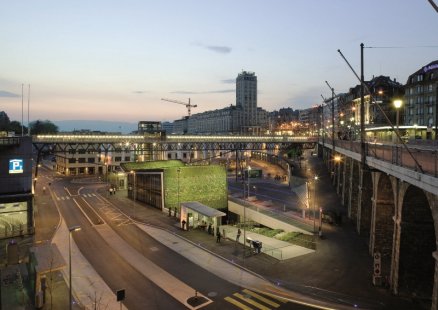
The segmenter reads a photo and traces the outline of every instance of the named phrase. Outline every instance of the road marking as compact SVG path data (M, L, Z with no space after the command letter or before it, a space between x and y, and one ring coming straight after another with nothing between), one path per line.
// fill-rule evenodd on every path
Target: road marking
M271 294L272 293L266 293L265 291L265 294L274 299L278 301L283 303L287 303L289 301L285 299L285 298Z
M65 197L63 196L62 195L61 200L65 200Z
M61 200L60 197L56 197L59 202Z
M234 293L233 295L238 298L241 299L246 302L262 310L269 310L271 309L257 302L252 299L242 295L238 293Z
M223 299L230 303L242 309L247 310L251 310L253 309L249 307L236 300L228 296Z
M104 225L105 223L105 222L102 217L98 214L84 198L82 198L83 200L91 210L95 213L99 220L100 219Z
M258 294L247 289L244 289L243 292L256 298L271 306L276 308L280 306L280 304L278 304Z
M134 268L165 292L184 305L187 309L198 309L212 303L213 301L198 291L198 296L205 298L206 301L201 305L196 306L192 306L187 302L190 297L193 297L195 289L151 261L135 249L118 235L109 225L99 225L98 226L94 226L96 230L110 245L114 250L120 253L121 257L127 261Z
M73 200L78 207L81 211L83 214L87 219L90 223L91 226L94 226L93 223L86 213L84 211L77 201L76 201L74 197Z
M70 197L68 196L64 197L67 199L65 200L70 200Z

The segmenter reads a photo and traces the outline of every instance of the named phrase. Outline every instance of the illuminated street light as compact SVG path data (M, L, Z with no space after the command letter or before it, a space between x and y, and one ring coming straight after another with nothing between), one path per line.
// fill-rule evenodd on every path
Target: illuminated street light
M398 137L400 137L399 126L399 111L403 103L402 100L398 99L396 101L395 99L393 103L396 110L396 131L397 135L396 140L398 144Z
M316 211L316 185L318 178L318 177L316 174L314 177L314 190L313 207L313 232L316 233L316 221L315 223L316 213L315 215Z
M79 226L71 226L73 227L69 227L69 309L71 310L72 308L72 272L71 253L71 242L72 234L73 232L81 230L81 227Z

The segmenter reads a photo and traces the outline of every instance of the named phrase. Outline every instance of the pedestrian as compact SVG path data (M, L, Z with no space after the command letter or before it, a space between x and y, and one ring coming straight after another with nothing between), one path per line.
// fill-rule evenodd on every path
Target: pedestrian
M223 237L225 241L226 239L226 233L225 229L223 229L222 237Z
M185 230L186 221L184 220L182 220L182 229Z
M43 188L43 193L45 193L46 189L45 185Z
M239 241L241 235L241 231L240 228L238 228L236 238L236 242L240 242Z
M216 238L217 236L216 242L219 243L220 243L221 238L221 234L219 230L218 229L217 234Z
M208 234L212 234L212 228L211 224L209 224L208 228L207 232L208 230Z

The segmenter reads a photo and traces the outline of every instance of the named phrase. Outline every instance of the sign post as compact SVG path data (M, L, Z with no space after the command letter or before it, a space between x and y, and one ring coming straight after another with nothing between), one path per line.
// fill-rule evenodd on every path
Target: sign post
M116 293L117 301L120 302L120 310L122 310L122 303L125 298L125 289L120 289L122 290L117 290Z
M373 256L374 260L373 267L373 285L378 286L379 286L382 284L381 277L381 256L380 252L375 252Z

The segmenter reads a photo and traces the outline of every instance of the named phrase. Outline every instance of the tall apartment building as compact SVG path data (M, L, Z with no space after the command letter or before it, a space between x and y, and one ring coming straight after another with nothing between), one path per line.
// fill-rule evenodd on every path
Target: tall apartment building
M242 71L244 72L239 73L236 82L236 106L239 111L240 109L240 122L241 132L246 133L259 133L260 129L260 125L258 121L257 104L257 77L254 72Z
M268 112L261 108L257 107L257 78L254 72L242 71L236 79L236 105L231 105L225 108L194 114L192 116L177 120L173 124L173 133L178 134L206 134L210 133L221 134L260 134L263 130L268 129Z
M410 75L405 86L405 98L404 103L405 121L405 125L417 126L427 126L425 139L431 139L438 122L438 113L437 109L438 101L438 59L428 64Z

